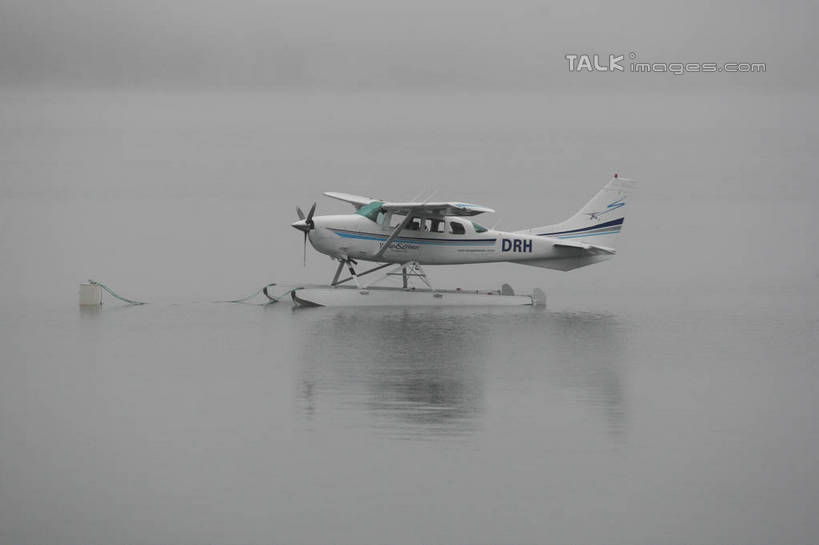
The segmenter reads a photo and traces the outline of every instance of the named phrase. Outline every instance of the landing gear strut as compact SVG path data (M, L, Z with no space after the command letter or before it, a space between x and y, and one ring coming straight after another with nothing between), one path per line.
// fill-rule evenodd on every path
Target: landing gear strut
M416 262L412 261L404 263L388 263L377 266L360 273L357 272L355 266L357 262L348 258L339 259L339 263L330 286L335 287L352 280L360 290L365 290L374 285L392 276L401 275L404 289L415 289L410 286L410 278L419 278L428 288L433 289L423 268ZM392 267L368 283L362 284L360 279L366 275L389 267ZM346 264L350 276L342 279L339 279Z

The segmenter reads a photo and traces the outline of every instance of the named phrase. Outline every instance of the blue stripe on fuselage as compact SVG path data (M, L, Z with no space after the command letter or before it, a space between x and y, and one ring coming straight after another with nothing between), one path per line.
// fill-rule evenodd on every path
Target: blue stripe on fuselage
M587 231L590 231L612 226L620 225L624 222L624 218L618 218L620 219L613 220L596 225L582 228L564 231L549 233L541 233L537 236L549 236L569 234L579 233Z
M496 243L496 238L486 239L438 239L407 237L399 237L392 242L398 242L408 244L424 244L454 246L462 245L475 246L492 246ZM335 229L329 229L341 238L347 238L363 240L371 240L384 242L389 236L373 233L359 233L346 231Z

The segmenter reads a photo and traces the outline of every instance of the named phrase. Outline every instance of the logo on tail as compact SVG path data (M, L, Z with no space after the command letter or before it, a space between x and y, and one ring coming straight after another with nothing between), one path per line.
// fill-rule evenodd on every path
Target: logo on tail
M588 215L590 220L598 220L600 216L613 211L620 207L625 206L625 197L622 198L607 205L607 209L600 211L584 213Z

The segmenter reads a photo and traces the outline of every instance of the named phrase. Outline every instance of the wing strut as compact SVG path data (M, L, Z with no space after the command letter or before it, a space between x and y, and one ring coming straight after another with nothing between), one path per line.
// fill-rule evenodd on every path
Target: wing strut
M379 258L385 253L391 243L396 239L400 232L400 231L404 229L411 219L411 214L407 213L404 219L394 230L384 243L378 252L374 256L375 260Z

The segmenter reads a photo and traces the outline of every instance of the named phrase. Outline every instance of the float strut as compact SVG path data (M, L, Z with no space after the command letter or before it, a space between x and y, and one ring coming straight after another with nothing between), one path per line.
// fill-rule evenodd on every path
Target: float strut
M371 273L386 268L395 264L387 263L372 268L365 271L356 275L359 278ZM347 282L355 278L353 276L349 276L340 280L336 280L330 285L336 286ZM339 267L341 268L347 262L342 262Z
M330 286L335 286L338 284L338 280L345 264L344 260L339 259L339 264L336 271Z
M354 281L359 290L363 289L359 281L358 275L357 274L351 261L349 259L347 262L349 272L350 272L351 277Z

